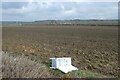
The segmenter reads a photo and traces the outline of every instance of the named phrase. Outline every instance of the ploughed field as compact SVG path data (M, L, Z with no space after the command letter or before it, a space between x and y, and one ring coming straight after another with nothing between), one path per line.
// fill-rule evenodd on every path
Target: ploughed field
M71 25L20 25L22 26L17 25L15 26L3 26L2 32L3 37L2 42L3 51L6 52L11 52L7 54L10 54L14 56L20 55L24 56L33 61L36 63L41 63L46 66L51 75L54 75L50 69L49 71L49 67L50 61L49 63L49 58L54 57L71 57L72 59L72 64L78 68L78 69L83 70L90 71L94 73L98 73L109 77L117 77L118 75L118 27L116 26L91 26Z

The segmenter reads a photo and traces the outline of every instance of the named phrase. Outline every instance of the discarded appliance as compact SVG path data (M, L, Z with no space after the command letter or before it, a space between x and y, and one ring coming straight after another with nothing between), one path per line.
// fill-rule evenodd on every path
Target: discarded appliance
M52 62L52 67L49 68L58 69L62 71L62 72L67 73L74 70L78 70L76 67L72 66L71 62L71 58L69 57L65 57L61 58L50 58Z

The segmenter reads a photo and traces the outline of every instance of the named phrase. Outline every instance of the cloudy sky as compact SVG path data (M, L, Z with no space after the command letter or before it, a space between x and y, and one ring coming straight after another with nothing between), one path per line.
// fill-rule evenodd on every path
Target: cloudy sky
M118 19L118 3L116 2L46 2L33 2L29 1L31 2L2 2L2 20L5 21L27 21L44 20L57 20L80 19Z

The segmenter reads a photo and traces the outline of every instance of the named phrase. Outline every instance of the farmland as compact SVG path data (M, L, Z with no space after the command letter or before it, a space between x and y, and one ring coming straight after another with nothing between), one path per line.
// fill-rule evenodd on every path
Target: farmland
M40 66L43 65L42 69L44 70L43 73L39 73L42 71L36 69L34 73L31 71L27 71L29 72L31 76L36 77L59 77L63 75L64 74L60 72L57 74L55 74L54 70L49 69L50 61L49 63L49 58L54 57L71 57L72 59L72 64L78 68L80 70L93 72L91 73L96 73L100 74L95 77L99 77L105 76L110 77L117 77L118 75L118 27L116 26L94 26L84 25L86 26L80 25L39 25L34 24L32 25L17 25L11 26L7 25L3 26L2 31L2 50L6 53L2 53L8 56L7 57L3 59L7 60L8 57L15 58L20 58L21 55L24 58L19 60L22 62L29 65L36 65L33 68L35 69ZM6 61L4 62L3 62L5 66L3 71L4 73L3 77L9 77L12 72L8 74L6 68L10 67L10 65L8 65ZM76 75L73 73L70 74L74 77L86 77L84 76L80 76ZM35 74L35 73L36 72L37 75L35 76L31 75L33 73ZM26 68L31 68L26 65L23 65L24 67L27 66ZM17 77L24 77L19 74ZM24 76L25 77L30 77L28 73L27 76ZM15 74L11 76L15 78ZM15 73L19 73L19 71ZM11 63L14 64L14 62ZM25 69L20 69L23 70Z

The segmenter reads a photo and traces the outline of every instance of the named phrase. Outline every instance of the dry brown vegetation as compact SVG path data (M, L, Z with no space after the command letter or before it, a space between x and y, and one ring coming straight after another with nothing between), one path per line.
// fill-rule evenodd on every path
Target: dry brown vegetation
M84 70L93 72L110 77L117 77L118 75L118 31L117 33L118 27L116 26L79 26L81 25L75 26L70 26L48 25L26 25L21 27L17 26L13 27L9 26L3 26L3 51L6 52L13 52L8 54L5 59L4 65L10 67L8 70L12 70L13 68L8 65L11 65L16 63L7 56L12 55L22 55L23 59L22 60L20 56L18 57L13 57L17 59L19 58L20 60L18 63L21 65L24 61L24 65L21 68L21 69L16 72L17 76L22 77L29 77L27 76L31 75L34 77L40 77L42 76L38 75L41 70L38 68L42 68L42 71L44 74L42 77L52 77L52 75L56 76L57 77L58 76L53 74L51 70L49 70L49 58L57 56L58 57L69 56L72 58L73 64L81 70ZM26 70L30 67L30 70L35 69L35 71L27 71L31 73L24 74L26 75L24 76L18 76L21 75L17 72L23 73L22 69L24 70L25 67L25 71ZM5 68L3 77L10 77L10 75L8 74L14 75L14 70L9 73L6 70ZM9 64L7 64L7 61L13 61ZM31 59L29 60L25 59L27 58ZM46 74L47 70L48 74ZM28 66L32 65L31 66L31 67ZM14 56L9 56L12 57ZM44 67L41 66L43 65Z
M29 59L29 58L22 55L13 55L13 53L9 53L5 52L7 53L3 53L2 58L3 56L2 63L2 78L41 78L52 77L52 73L51 75L50 73L46 66L39 62L40 63L37 63Z

